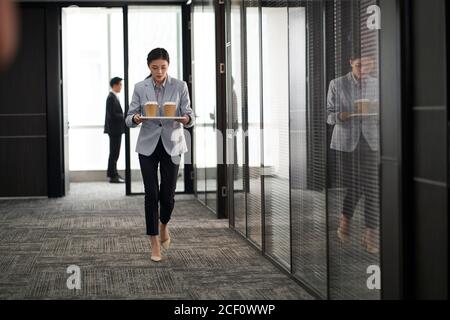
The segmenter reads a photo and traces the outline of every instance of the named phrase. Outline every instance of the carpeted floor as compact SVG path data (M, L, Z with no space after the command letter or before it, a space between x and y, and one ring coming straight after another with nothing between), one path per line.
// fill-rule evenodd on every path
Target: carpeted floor
M73 183L68 197L54 199L0 200L0 299L309 299L313 299L300 286L274 266L228 227L228 221L215 219L214 215L194 200L186 196L177 196L170 231L174 242L166 260L157 264L150 260L150 240L145 234L143 196L124 196L124 186L104 183ZM69 265L78 265L81 271L81 290L68 290L66 283L69 276L66 272Z

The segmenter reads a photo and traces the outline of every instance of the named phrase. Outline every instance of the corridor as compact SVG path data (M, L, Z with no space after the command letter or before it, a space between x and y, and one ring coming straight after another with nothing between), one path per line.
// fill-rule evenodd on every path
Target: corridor
M0 0L0 301L18 299L102 299L164 299L177 304L184 300L215 300L279 300L370 300L448 299L448 251L450 164L450 120L448 87L450 28L450 1L440 0L152 0L138 1ZM163 225L169 224L172 246L168 252L159 249L170 245L169 235L158 231L158 214Z
M168 259L159 264L150 261L150 239L145 236L143 202L143 196L125 197L121 184L113 186L103 183L71 183L70 196L54 199L0 200L0 299L201 299L309 299L313 298L294 281L274 266L228 226L228 220L218 219L189 195L177 195L171 228L173 246L167 254ZM65 272L69 265L78 265L81 271L81 290L69 290L65 283L70 275Z

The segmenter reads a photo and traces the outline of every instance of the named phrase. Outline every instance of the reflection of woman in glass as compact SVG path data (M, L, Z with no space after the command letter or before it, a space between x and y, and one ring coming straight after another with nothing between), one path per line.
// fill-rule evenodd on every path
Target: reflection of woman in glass
M373 58L362 58L357 54L350 59L351 71L346 75L331 81L328 92L327 101L327 123L334 126L330 148L337 151L339 157L342 161L339 173L343 180L343 185L346 190L342 214L337 232L339 239L344 242L348 240L351 220L358 202L364 194L365 199L364 208L364 215L366 231L363 238L368 252L374 253L378 252L377 220L378 216L378 162L379 139L378 108L378 84L376 79L370 76L373 68Z
M151 260L156 261L162 261L160 245L165 249L169 248L171 240L167 226L174 207L174 197L181 154L188 151L184 134L183 126L186 128L194 126L194 115L191 108L187 84L183 81L170 77L167 72L169 67L169 55L165 49L157 48L148 53L147 62L151 75L144 80L136 84L128 113L125 120L128 127L135 127L142 123L136 146L136 151L139 155L139 160L145 188L145 206L146 232L151 238L151 245L152 249ZM165 102L176 102L176 115L182 119L142 119L143 107L148 101L157 101L159 106L159 116L163 115L163 106ZM158 185L158 163L160 168L161 183ZM158 201L161 209L158 215ZM159 220L161 221L159 233Z

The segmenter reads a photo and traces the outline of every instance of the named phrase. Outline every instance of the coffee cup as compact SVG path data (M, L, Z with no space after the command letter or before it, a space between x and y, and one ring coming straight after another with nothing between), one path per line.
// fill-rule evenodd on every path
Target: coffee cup
M177 107L175 102L165 102L163 108L164 116L167 117L175 117L176 115L176 109Z
M368 99L358 99L360 100L355 100L354 103L356 113L364 114L369 112L370 100Z
M158 111L159 107L157 102L155 101L150 101L144 104L144 116L149 117L154 117L158 115Z

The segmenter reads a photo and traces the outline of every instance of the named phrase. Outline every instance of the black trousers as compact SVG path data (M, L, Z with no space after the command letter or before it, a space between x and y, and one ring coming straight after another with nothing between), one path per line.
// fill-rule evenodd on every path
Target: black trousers
M343 179L343 185L346 190L343 206L343 215L351 219L354 213L356 205L362 196L365 195L364 212L364 219L366 228L374 229L378 226L379 210L379 159L378 152L371 150L364 137L361 135L358 145L353 152L340 152L342 164L341 178Z
M122 135L113 135L109 134L110 146L110 151L109 156L107 173L107 177L114 178L118 176L117 167L117 162L119 157L121 145Z
M164 148L161 137L154 151L150 156L139 154L139 158L141 170L144 182L145 192L145 207L146 231L147 235L159 235L158 218L163 224L167 224L170 220L175 201L174 199L179 167L179 163L181 156L173 157L168 154ZM158 163L160 168L161 184L158 183ZM158 216L158 201L160 206L160 213Z

